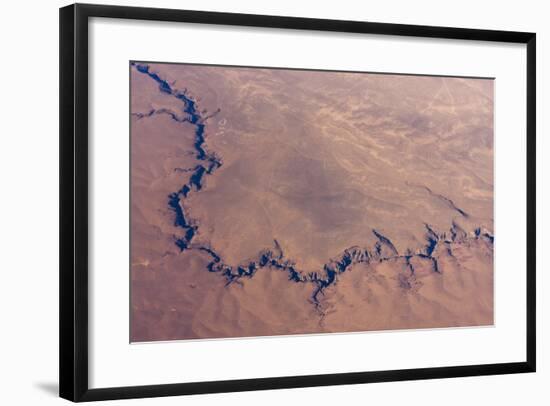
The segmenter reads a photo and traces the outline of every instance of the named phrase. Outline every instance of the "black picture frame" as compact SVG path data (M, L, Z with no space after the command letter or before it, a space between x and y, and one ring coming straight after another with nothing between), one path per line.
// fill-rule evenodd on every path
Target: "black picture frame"
M457 377L535 372L536 368L536 267L535 204L536 72L536 33L377 23L260 15L82 4L75 4L60 8L60 253L60 331L60 396L74 402L103 400L288 388ZM381 371L299 376L287 376L251 379L89 389L88 381L88 163L88 19L92 17L161 21L239 26L422 37L431 38L502 42L526 44L527 54L527 206L526 273L527 299L526 348L525 361L521 362Z

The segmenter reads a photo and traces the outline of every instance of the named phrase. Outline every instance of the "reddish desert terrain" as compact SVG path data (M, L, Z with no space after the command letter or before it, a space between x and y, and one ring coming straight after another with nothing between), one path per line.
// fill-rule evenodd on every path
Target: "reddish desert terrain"
M493 317L493 80L483 79L227 67L132 62L131 67L131 342L400 329L492 325Z

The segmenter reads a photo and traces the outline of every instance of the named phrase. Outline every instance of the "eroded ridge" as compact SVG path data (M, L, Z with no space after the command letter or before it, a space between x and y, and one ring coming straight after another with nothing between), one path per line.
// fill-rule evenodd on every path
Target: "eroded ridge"
M274 239L274 246L259 253L256 258L239 265L228 265L214 247L194 242L200 225L186 212L184 201L194 192L200 192L204 186L205 178L212 174L224 164L222 158L215 153L208 150L206 143L206 121L221 110L216 110L213 114L204 116L197 108L197 103L187 92L175 89L145 64L131 63L137 71L148 76L159 85L159 91L174 97L182 102L182 112L178 113L168 109L151 110L145 113L132 113L139 119L150 117L156 114L168 114L175 122L190 124L195 127L194 151L195 157L201 163L191 168L173 168L177 172L190 174L187 182L180 189L168 195L168 205L175 214L174 225L184 231L173 238L180 251L197 250L209 256L209 261L206 267L209 272L221 274L227 281L226 286L239 281L243 278L252 278L258 270L264 268L275 269L287 272L289 281L295 283L307 283L313 285L311 301L316 307L320 308L320 298L327 287L337 283L338 277L356 264L401 260L412 276L416 273L416 264L423 262L435 273L441 273L438 260L441 251L453 257L453 248L458 244L466 244L475 240L482 240L492 248L494 240L493 234L483 227L476 228L474 232L468 233L454 221L446 232L437 232L430 224L425 224L425 244L419 249L407 249L400 254L389 237L374 228L370 230L377 239L373 247L351 246L328 262L318 271L308 271L298 269L294 260L285 257L283 250L278 241ZM453 201L434 192L425 186L421 186L430 194L440 199L462 217L468 217L467 213L455 205ZM405 278L401 283L403 288L411 287Z

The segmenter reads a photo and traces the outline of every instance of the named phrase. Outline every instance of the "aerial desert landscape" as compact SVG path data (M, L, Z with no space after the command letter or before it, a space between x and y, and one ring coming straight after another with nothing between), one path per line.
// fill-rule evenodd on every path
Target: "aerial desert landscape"
M474 326L493 325L493 295L493 85L492 79L154 63L130 62L131 238L130 267L130 342L135 342Z

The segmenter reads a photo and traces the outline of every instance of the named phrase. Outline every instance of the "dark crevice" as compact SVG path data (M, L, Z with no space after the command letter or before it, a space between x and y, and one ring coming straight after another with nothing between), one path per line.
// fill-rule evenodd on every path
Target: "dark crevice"
M423 187L433 196L441 200L447 204L450 208L456 211L464 217L466 218L470 216L465 212L465 211L458 207L456 205L452 200L440 194L434 192L429 188L425 186Z
M379 240L375 245L375 247L376 251L379 256L388 256L383 253L388 251L393 255L397 255L398 253L395 247L389 238L386 237L376 230L374 228L372 231L374 234Z
M182 110L187 116L181 117L171 110L167 109L152 110L146 114L134 113L138 118L149 117L155 114L167 114L175 121L179 123L188 123L195 126L195 140L194 144L196 159L205 162L205 166L201 164L189 169L176 168L176 170L191 173L188 182L181 187L179 191L172 193L168 196L168 204L175 214L175 226L185 229L183 235L175 237L175 243L181 251L189 249L199 227L192 224L186 219L183 207L183 199L187 198L191 191L200 191L204 185L204 178L206 174L211 174L222 165L221 159L215 154L208 152L205 146L205 120L220 112L220 109L204 119L197 110L195 100L188 96L186 90L180 91L173 89L171 85L157 74L151 71L148 65L132 63L138 72L145 74L159 84L159 90L174 97L183 103Z
M441 194L435 192L430 188L424 185L409 183L411 182L405 182L408 186L412 186L420 188L425 190L432 196L436 198L444 203L451 209L459 213L463 217L467 219L470 215L456 205L453 200Z
M138 112L137 113L133 113L131 114L139 119L150 117L154 115L159 115L164 114L168 115L171 119L179 123L189 122L187 121L189 120L185 117L179 117L176 113L169 109L163 108L157 110L153 109L146 113L142 113Z

